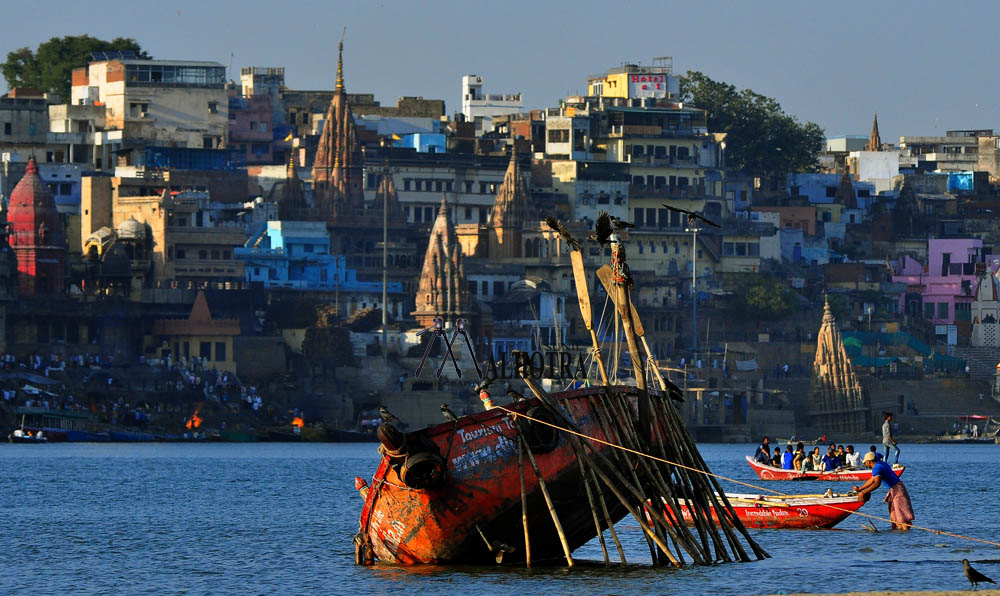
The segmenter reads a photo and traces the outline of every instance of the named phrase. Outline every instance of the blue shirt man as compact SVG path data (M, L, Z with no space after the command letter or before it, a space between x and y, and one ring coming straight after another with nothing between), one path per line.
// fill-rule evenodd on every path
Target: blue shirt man
M879 477L887 486L887 488L891 488L901 481L889 464L879 461L881 462L876 462L872 468L872 477Z
M824 456L823 460L824 466L824 471L835 471L839 465L839 460L833 452L828 451L828 453Z
M782 468L790 470L794 468L793 463L794 457L792 451L791 445L788 445L782 457Z

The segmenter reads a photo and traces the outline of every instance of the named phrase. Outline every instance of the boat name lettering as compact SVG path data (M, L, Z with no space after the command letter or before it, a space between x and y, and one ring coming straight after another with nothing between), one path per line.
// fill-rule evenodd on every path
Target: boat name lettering
M489 426L483 426L477 429L469 430L460 429L456 431L464 444L481 437L487 434L495 434L502 437L503 428L500 423ZM513 429L513 423L505 417L502 422L506 424L507 429Z
M516 452L516 447L514 442L507 437L499 436L496 444L489 444L466 452L451 459L452 468L456 472L472 469L486 463L499 460L507 456Z

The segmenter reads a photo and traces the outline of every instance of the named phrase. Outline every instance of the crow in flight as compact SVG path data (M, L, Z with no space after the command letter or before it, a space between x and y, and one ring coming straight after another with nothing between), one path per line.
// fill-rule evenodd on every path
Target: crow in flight
M552 216L547 216L545 220L548 226L553 230L558 232L565 243L573 250L580 250L580 243L574 238L572 236L566 227L556 218Z
M714 227L721 227L719 224L708 219L698 213L665 204L661 205L669 210L685 214L688 216L689 223L694 220L700 220Z

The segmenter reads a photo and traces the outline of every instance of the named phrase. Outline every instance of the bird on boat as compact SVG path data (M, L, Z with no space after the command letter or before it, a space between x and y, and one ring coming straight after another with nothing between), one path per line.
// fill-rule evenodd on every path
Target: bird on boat
M491 549L495 554L495 560L497 564L501 564L504 556L507 553L511 553L515 552L515 548L503 542L494 540L490 544Z
M962 562L964 569L964 573L973 588L977 587L978 583L983 582L996 583L990 578L971 567L968 559L963 559Z
M663 203L662 206L669 210L685 214L687 215L689 224L695 220L699 220L705 222L705 223L714 227L721 227L719 224L706 218L700 214L695 212L680 208L671 206Z
M441 403L440 409L446 421L454 422L458 422L458 417L452 412L446 403Z
M590 240L598 243L602 246L609 242L609 238L613 231L610 216L606 211L601 211L596 219L594 231L586 237Z
M398 423L401 421L385 407L381 406L379 410L379 414L382 421L386 423Z
M528 399L523 395L515 390L508 384L506 389L506 393L514 402L521 401Z
M558 232L565 243L573 250L580 251L580 243L574 238L572 236L563 223L553 216L546 216L545 221L551 229Z

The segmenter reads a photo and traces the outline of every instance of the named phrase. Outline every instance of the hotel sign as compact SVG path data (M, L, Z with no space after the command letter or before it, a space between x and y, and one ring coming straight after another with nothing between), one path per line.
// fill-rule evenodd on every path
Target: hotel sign
M628 86L629 91L628 96L631 98L663 98L667 96L668 76L665 74L630 74L628 77Z

